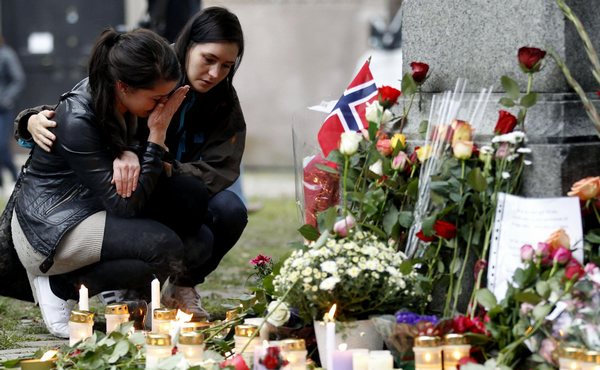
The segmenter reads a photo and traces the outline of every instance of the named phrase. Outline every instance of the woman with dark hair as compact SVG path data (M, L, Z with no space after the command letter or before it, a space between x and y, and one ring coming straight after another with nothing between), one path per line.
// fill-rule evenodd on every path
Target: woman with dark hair
M68 337L68 322L73 300L77 298L80 285L84 284L92 295L110 289L139 288L148 287L154 275L163 279L178 272L184 253L183 243L174 231L154 220L133 218L139 216L163 172L163 157L166 151L165 138L170 120L184 99L189 87L176 88L181 76L178 60L169 45L159 36L149 30L136 30L122 35L109 28L101 34L92 51L89 66L89 76L63 95L55 108L56 140L50 153L34 147L27 168L22 175L20 191L16 195L12 226L13 241L19 258L29 275L33 291L48 330L58 337ZM125 150L139 145L141 170L135 191L127 198L120 197L112 183L114 159ZM141 146L133 140L138 117L147 117L148 138ZM202 188L195 195L202 194Z
M246 125L237 95L233 85L233 78L241 62L244 52L244 40L241 25L236 15L221 7L209 7L194 15L186 25L175 43L175 51L184 72L183 83L189 84L191 88L180 108L175 114L167 133L166 144L169 149L167 162L171 177L160 182L146 214L174 229L183 240L186 247L185 272L170 280L170 284L164 289L163 302L168 307L179 308L199 318L208 316L201 306L196 286L204 281L205 277L215 270L226 253L235 245L247 223L247 210L239 197L227 188L239 177L241 161L245 145ZM55 126L49 111L43 111L35 116L23 115L19 123L18 137L29 138L31 131L35 142L47 151L56 137L45 128ZM135 189L137 174L137 160L133 163L128 160L115 163L115 182L119 193L125 197ZM193 209L186 200L193 193L204 190L196 186L193 180L200 180L207 188L210 196L206 217L188 216ZM195 225L198 221L203 222L201 226Z

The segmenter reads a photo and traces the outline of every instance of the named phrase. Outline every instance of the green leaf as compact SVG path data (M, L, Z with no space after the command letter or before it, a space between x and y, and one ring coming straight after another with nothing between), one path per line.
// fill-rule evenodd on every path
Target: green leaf
M398 219L399 213L396 207L392 205L389 210L385 214L383 218L383 228L387 234L391 233L394 227L398 222Z
M517 82L508 76L505 75L501 77L501 83L503 87L507 93L510 98L514 100L518 99L518 98L520 94L520 90L518 85Z
M422 120L419 125L418 129L418 133L423 136L426 135L427 130L429 122L427 121L429 120Z
M125 355L129 352L129 345L127 341L126 340L122 340L122 341L117 342L111 355L108 359L108 362L112 364L118 361L120 357L124 356Z
M324 164L319 163L315 165L317 168L325 172L326 172L338 175L338 171L336 169L332 168L331 167Z
M434 225L436 219L436 215L435 214L430 216L423 219L422 224L422 228L423 232L426 236L430 236L433 235L433 223Z
M369 138L371 142L374 142L377 132L379 128L377 124L369 124L368 128Z
M401 86L401 90L403 95L406 96L410 96L415 94L418 88L417 84L416 83L413 78L411 73L405 73L402 79Z
M585 240L591 243L598 244L600 244L600 229L591 229L585 236Z
M543 299L548 298L551 292L551 289L549 284L545 281L539 280L536 284L536 291ZM533 303L533 302L530 303L537 304L538 302Z
M509 98L503 97L499 100L499 102L502 106L510 108L515 106L515 101Z
M533 106L537 103L537 93L535 92L530 92L530 93L526 95L521 98L520 105L524 107L529 108Z
M477 291L476 294L477 301L484 306L484 308L488 311L496 306L497 306L497 302L496 298L492 292L488 289L486 288L482 288Z
M539 303L542 299L539 295L533 292L520 292L516 294L515 293L514 299L518 302L524 302L529 303L535 305Z
M337 211L336 207L330 207L325 211L318 216L318 225L320 230L332 230L337 218Z
M403 261L399 267L400 272L404 275L408 275L412 272L413 268L413 264L412 261L407 259L408 260Z
M473 189L478 192L486 191L487 187L487 183L484 177L480 168L476 167L470 171L467 175L467 184Z
M408 229L412 224L414 219L413 214L413 212L409 211L403 211L399 212L398 217L399 224L403 227Z
M299 233L307 240L309 241L313 241L317 240L320 234L317 228L309 224L305 224L298 229Z
M551 311L553 306L549 304L545 304L547 305L537 305L533 310L533 315L534 319L539 320L541 320L545 318Z

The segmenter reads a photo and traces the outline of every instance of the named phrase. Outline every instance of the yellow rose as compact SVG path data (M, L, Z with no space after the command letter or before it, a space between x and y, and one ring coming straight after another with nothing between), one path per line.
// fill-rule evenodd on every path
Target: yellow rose
M460 140L453 144L453 153L455 158L460 160L464 160L470 158L472 154L473 150L473 142L471 141L464 141Z
M546 243L550 245L554 248L558 248L560 246L567 248L567 249L570 248L570 239L565 230L561 228L561 229L558 230L552 233L548 239L547 238Z
M403 149L405 148L406 144L406 136L403 134L397 133L393 135L391 139L391 145L393 149L397 149L396 148L400 143L400 148Z
M470 124L465 121L459 120L453 120L452 125L453 130L452 143L453 148L455 143L459 141L472 141L473 130Z
M418 160L422 163L423 162L427 159L431 157L432 153L432 149L430 145L424 145L426 146L419 147L416 151L417 156Z
M568 193L569 196L576 196L580 198L580 200L585 201L595 198L599 195L600 191L600 177L586 177L576 182Z

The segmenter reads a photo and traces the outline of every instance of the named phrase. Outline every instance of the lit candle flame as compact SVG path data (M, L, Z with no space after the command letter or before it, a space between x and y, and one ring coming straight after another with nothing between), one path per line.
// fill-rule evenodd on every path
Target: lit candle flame
M334 321L334 316L336 311L337 305L338 304L333 304L331 308L327 314L325 316L325 320L323 321Z
M46 352L45 352L41 358L40 357L40 361L46 361L50 360L55 357L58 352L57 350L50 350Z
M176 315L176 321L179 323L189 322L192 319L193 315L194 314L188 314L178 309Z

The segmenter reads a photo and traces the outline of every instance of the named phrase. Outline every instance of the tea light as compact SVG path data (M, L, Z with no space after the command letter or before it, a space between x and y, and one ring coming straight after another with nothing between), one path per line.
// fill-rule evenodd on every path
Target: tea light
M444 343L442 347L443 357L443 366L444 370L456 370L458 363L461 358L469 356L471 347L468 343L467 339L464 335L460 334L456 334L452 333L444 336Z
M239 316L239 310L237 309L232 309L234 310L230 310L226 311L225 317L226 321L231 321L235 319Z
M39 359L33 359L23 360L19 361L19 365L22 370L49 370L54 368L54 362L56 361L56 357L57 350L49 350Z
M129 313L127 304L121 303L114 303L106 306L105 310L106 328L106 335L110 334L112 331L116 330L119 325L128 321L129 321Z
M169 357L172 353L172 349L171 338L168 333L148 333L146 337L146 369L155 369L160 360Z
M385 350L379 351L372 351L369 353L368 368L370 370L393 370L393 357L389 351Z
M192 366L199 365L203 360L204 345L203 341L203 337L202 333L193 331L179 334L178 346L177 344L178 351L182 352L189 365Z
M176 309L160 308L153 310L152 331L154 333L170 334L171 326L172 321L176 319Z
M352 358L352 352L347 350L347 344L343 343L338 346L338 350L334 351L332 355L332 370L352 370L353 365Z
M252 354L257 346L260 346L259 340L256 336L257 330L258 332L258 327L254 325L235 325L234 346L234 352L237 354L241 354L242 350L246 353Z
M568 346L559 348L559 370L582 370L582 363L579 361L582 360L584 355L584 351L580 348Z
M440 337L424 336L420 336L415 338L413 350L415 357L415 370L442 370L442 353L440 345Z
M89 300L88 289L82 284L79 290L79 300L78 307L80 311L89 311Z
M352 352L352 363L353 365L352 369L355 370L363 370L368 369L369 365L369 350L367 349L353 349Z
M289 370L306 370L307 365L307 361L306 361L308 353L307 352L304 339L284 339L279 342L283 355L289 363Z
M68 325L69 331L69 345L72 346L77 343L91 336L93 331L93 318L94 314L88 311L73 310L71 313Z
M600 352L596 351L590 351L592 350L584 352L583 361L580 367L584 370L600 370Z

